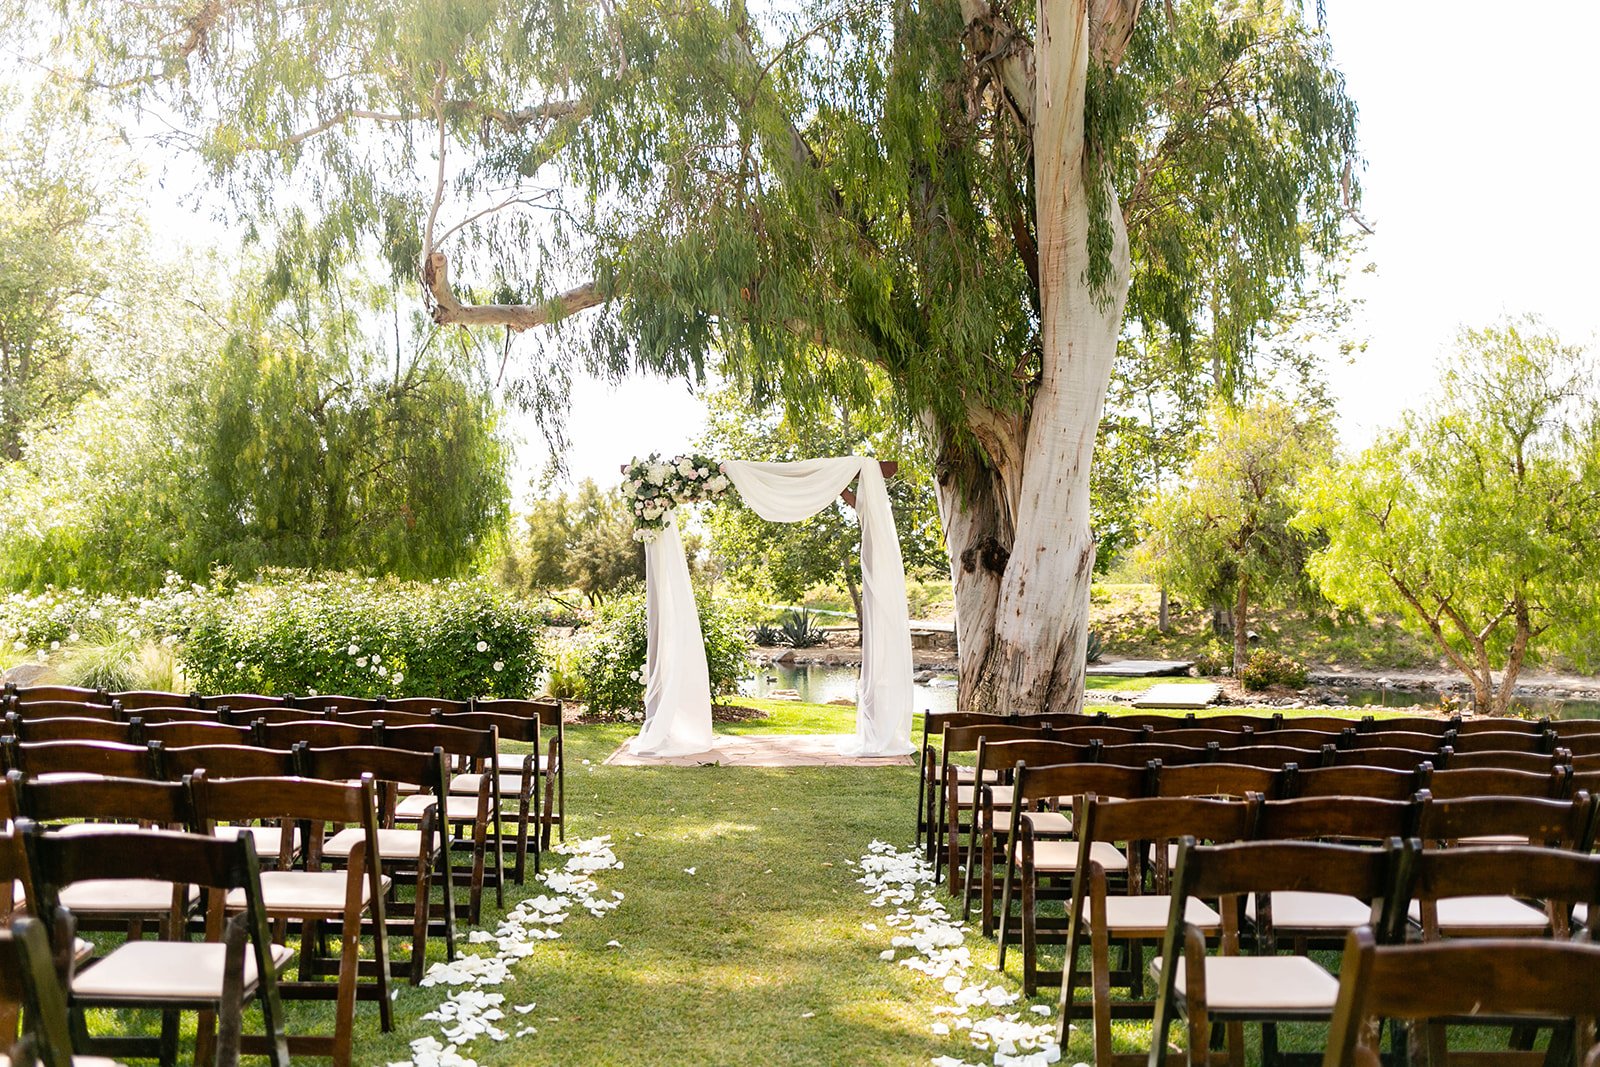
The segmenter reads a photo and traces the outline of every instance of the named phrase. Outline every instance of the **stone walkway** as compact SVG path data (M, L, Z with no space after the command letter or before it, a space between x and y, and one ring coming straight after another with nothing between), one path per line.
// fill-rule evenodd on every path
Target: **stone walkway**
M687 767L709 765L782 768L791 767L843 766L858 767L907 766L915 764L913 755L894 757L845 757L838 752L838 742L849 735L767 735L747 734L743 735L718 735L708 752L674 757L650 757L633 755L631 738L605 759L604 764L612 766L672 766Z

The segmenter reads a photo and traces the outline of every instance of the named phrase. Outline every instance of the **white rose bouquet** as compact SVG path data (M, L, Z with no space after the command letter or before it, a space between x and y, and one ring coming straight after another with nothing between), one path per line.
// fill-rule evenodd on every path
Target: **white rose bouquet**
M699 454L682 454L665 461L655 452L646 459L634 459L627 467L622 485L622 492L633 514L636 528L633 537L640 541L653 541L665 526L667 516L675 507L718 499L730 489L729 479L721 473L718 462L711 457Z

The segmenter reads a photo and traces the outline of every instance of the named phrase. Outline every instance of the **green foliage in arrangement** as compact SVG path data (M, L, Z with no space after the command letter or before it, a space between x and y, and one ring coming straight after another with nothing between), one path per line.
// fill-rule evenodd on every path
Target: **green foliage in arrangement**
M1253 691L1263 690L1275 685L1281 685L1297 689L1306 686L1307 672L1305 666L1292 658L1270 649L1254 649L1236 676L1245 689Z
M1309 570L1329 599L1343 607L1394 612L1413 633L1426 639L1471 681L1479 711L1505 714L1520 669L1554 650L1584 669L1600 659L1600 385L1594 353L1567 344L1537 319L1517 319L1462 333L1451 361L1442 368L1439 396L1358 456L1320 471L1305 486L1296 525L1327 542L1310 560Z
M193 688L204 692L335 693L372 696L519 697L533 694L543 666L542 621L535 610L483 580L422 582L275 574L271 583L244 585L228 594L205 599L196 608L180 641L182 663Z
M573 639L578 650L578 671L583 679L583 692L592 713L630 721L642 718L646 654L646 604L642 588L608 598L597 607L595 620ZM713 696L734 692L747 670L747 644L751 614L745 605L725 599L714 599L705 588L698 588L696 594Z

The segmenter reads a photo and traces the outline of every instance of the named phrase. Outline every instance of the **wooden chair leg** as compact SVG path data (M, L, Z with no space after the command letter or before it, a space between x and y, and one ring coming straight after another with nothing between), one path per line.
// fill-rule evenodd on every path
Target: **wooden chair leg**
M1021 938L1023 958L1023 994L1031 998L1037 991L1037 880L1032 861L1032 837L1026 834L1023 839L1023 859L1020 872L1021 912Z

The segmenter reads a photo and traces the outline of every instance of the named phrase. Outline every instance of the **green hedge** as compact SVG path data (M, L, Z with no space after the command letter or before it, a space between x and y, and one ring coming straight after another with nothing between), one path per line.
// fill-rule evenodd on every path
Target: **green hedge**
M180 659L191 685L201 692L338 693L362 696L519 697L533 694L543 664L540 643L543 623L537 611L486 581L411 582L343 576L302 578L241 586L229 595L209 597L193 611L180 644Z

